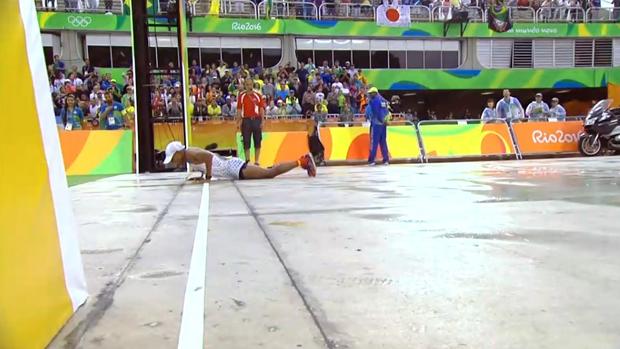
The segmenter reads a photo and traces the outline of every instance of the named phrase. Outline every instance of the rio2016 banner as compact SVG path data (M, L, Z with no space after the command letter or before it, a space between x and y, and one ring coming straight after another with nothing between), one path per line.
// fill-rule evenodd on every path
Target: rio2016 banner
M194 122L190 128L192 137L191 146L202 148L210 144L216 143L219 149L237 149L237 143L236 135L237 131L237 125L236 121L222 120L212 120L201 122ZM176 140L183 140L183 131L181 123L154 123L154 134L155 148L159 150L163 150L169 142ZM305 131L309 128L307 120L298 120L291 119L287 120L265 120L263 127L264 132L274 132Z
M566 121L564 122L539 122L513 123L512 127L519 146L521 153L525 155L530 154L553 153L565 153L578 152L578 143L579 137L583 132L583 121Z
M441 123L420 123L419 127L423 142L427 158L452 157L478 156L499 155L506 155L515 153L509 129L505 123L491 123L487 124L477 123L468 123L455 121L453 124Z

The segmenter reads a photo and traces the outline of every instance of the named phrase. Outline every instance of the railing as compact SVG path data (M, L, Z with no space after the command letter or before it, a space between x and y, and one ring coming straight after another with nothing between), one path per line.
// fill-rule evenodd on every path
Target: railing
M124 5L123 0L114 0L106 1L102 0L98 1L84 0L35 0L35 6L37 10L46 11L75 12L102 13L108 13L121 14L123 13Z
M587 22L618 22L620 19L620 7L616 7L612 8L590 8L586 11L585 18Z
M410 14L411 20L415 22L419 22L424 21L424 22L432 20L431 16L431 12L430 8L426 6L417 5L415 6L410 6Z
M432 20L435 21L447 21L452 19L454 9L451 5L449 6L438 6L434 7L431 9L432 13Z
M509 7L509 16L513 22L536 22L536 13L532 7Z
M468 14L468 19L473 22L485 22L486 20L485 12L480 7L474 6L465 7L461 9L456 8L451 6L437 6L432 8L431 12L433 21L446 21L451 19L455 11L466 11Z
M318 19L339 19L362 20L374 20L375 16L375 9L370 5L366 5L346 3L342 4L324 3L320 5L318 12Z
M314 19L318 19L318 9L312 2L298 1L273 1L269 15L267 17L266 1L262 1L258 6L258 17L261 18L265 17L276 18L291 18Z
M580 22L585 21L586 16L586 12L580 7L542 7L537 11L537 15L536 15L538 22Z
M249 0L225 0L220 3L220 17L232 17L253 18L257 18L257 6L253 1Z
M463 9L468 12L468 17L471 22L486 22L486 18L485 13L481 7L475 6L470 6Z

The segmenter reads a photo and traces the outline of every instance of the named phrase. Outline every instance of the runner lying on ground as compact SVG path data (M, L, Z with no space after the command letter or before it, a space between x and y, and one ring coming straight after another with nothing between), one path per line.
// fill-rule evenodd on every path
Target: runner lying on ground
M224 157L212 152L198 148L192 147L186 148L181 142L175 141L168 144L165 151L164 165L170 167L179 168L188 163L194 168L198 168L202 175L201 177L190 179L205 179L209 180L213 176L219 178L230 179L234 180L241 179L267 179L272 178L290 171L298 167L305 169L310 177L316 177L316 166L311 154L304 154L299 160L273 165L275 166L266 169L258 166L249 164L243 160L235 157Z

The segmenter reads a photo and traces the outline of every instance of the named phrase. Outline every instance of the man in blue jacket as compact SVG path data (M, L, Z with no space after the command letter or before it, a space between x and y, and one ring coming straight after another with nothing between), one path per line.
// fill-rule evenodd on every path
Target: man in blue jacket
M387 122L386 118L389 112L388 107L388 102L383 97L379 95L376 87L371 87L368 91L370 98L367 108L367 116L369 117L371 125L370 133L371 139L371 147L369 161L369 166L374 166L378 146L380 145L383 157L383 163L388 166L389 162L389 153L387 143Z

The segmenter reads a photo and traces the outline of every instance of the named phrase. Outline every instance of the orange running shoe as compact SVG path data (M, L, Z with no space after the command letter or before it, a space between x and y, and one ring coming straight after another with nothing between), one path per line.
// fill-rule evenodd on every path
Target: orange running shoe
M302 168L306 170L307 170L308 176L312 177L316 177L317 170L315 162L311 153L307 153L299 159L299 163Z

